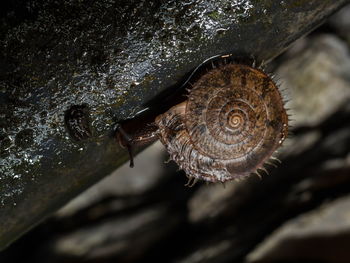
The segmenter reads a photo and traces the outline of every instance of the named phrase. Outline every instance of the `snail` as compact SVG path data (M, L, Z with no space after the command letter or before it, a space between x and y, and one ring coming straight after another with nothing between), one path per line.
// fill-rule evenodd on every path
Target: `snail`
M186 174L190 178L195 181L199 179L210 182L222 182L244 178L260 169L264 169L264 165L286 138L288 131L288 116L284 107L283 99L276 84L268 75L261 70L247 64L231 62L219 62L195 80L188 92L187 99L181 102L155 117L148 125L147 131L143 134L138 131L136 136L130 137L119 124L117 130L117 137L122 146L129 148L132 163L131 145L141 142L159 138L171 157Z

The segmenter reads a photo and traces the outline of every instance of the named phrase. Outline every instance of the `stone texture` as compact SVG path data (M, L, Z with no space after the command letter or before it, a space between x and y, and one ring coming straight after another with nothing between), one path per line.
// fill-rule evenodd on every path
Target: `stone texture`
M246 262L254 263L271 262L329 262L338 263L350 261L349 247L350 239L350 195L325 204L311 212L303 214L287 222L280 227L259 246L247 256Z
M52 250L66 258L83 257L89 260L97 259L103 257L112 257L117 258L122 261L132 261L141 257L141 255L155 243L167 235L178 222L180 218L174 214L164 222L165 213L173 213L163 206L155 206L150 209L142 210L130 215L121 216L116 218L111 218L95 225L84 227L67 235L63 235L59 237L51 244Z
M296 126L311 126L318 125L328 117L343 103L349 101L350 97L349 73L350 67L349 51L346 43L332 35L322 35L308 41L307 47L297 54L293 54L294 57L288 60L278 69L276 74L281 81L281 89L286 91L286 97L290 100L287 106L291 109L290 113L295 121L291 123Z
M95 203L109 197L118 196L128 196L145 193L157 184L167 174L164 174L164 158L165 150L160 142L156 142L145 150L140 154L136 156L135 161L136 165L134 168L130 168L128 162L123 165L113 173L99 182L71 201L57 212L57 216L62 217L66 217Z
M337 34L338 34L346 40L349 45L350 41L350 18L349 20L350 14L350 5L347 5L329 19L329 26L330 26L336 30Z

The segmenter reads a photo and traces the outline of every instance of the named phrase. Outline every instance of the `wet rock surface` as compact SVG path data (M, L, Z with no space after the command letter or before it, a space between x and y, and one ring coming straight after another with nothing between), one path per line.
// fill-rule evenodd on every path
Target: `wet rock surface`
M290 260L289 255L295 255L293 259L302 261L345 262L349 257L346 250L340 249L348 243L347 213L350 182L350 65L349 46L337 29L329 33L329 23L325 35L321 29L300 41L291 49L271 63L289 102L293 121L292 134L279 154L282 164L276 162L277 168L269 167L269 174L223 185L212 185L198 184L191 188L183 187L187 179L174 163L165 165L166 154L159 143L152 145L135 159L135 169L129 169L126 165L88 190L61 210L55 216L33 230L0 255L0 262L131 262L160 260L167 262L267 262ZM62 103L64 110L54 113L58 109L48 100L48 108L33 111L33 118L42 124L37 129L45 129L47 123L53 124L57 119L56 134L50 134L47 141L48 148L60 141L62 148L67 147L64 140L70 143L67 151L78 151L80 158L75 155L51 155L60 171L65 164L74 162L79 169L87 162L92 165L83 169L87 182L90 174L101 173L100 165L107 167L101 170L106 173L114 167L101 151L114 154L120 152L120 163L126 159L122 152L104 132L112 128L114 114L101 114L108 119L107 126L99 126L100 108L122 97L113 94L101 104L94 102L101 95L100 91L84 93L79 82L60 91L56 84L52 86L58 93L75 88L78 96ZM0 134L2 161L17 147L20 153L27 154L27 162L34 167L36 162L30 152L39 132L31 126L29 121L12 135L5 131ZM64 114L73 104L77 105L89 104L89 125L93 139L83 133L77 133L82 140L71 140L64 124ZM35 185L35 189L45 193L49 199L82 183L69 177L72 167L66 166L68 172L58 186L59 191ZM133 98L139 79L132 77L126 79L124 72L142 67L136 58L133 63L121 66L120 76L130 87L121 92ZM105 54L96 47L95 51L88 52L86 61L75 61L82 67L76 78L90 71L83 66L92 62L99 69L104 66L97 61ZM14 173L11 177L2 176L1 191L14 190L8 182L16 181L19 196L26 187L26 181L18 180L23 174ZM11 118L20 118L26 105L15 102ZM115 84L117 79L107 81L108 75L97 73L91 83L97 81ZM148 4L131 8L135 3L124 4L130 12L136 12ZM319 244L330 249L319 255L315 253ZM73 38L57 46L57 50L74 42ZM199 29L204 35L213 33L205 27ZM220 13L212 12L208 19L216 19ZM169 15L182 8L168 8ZM27 180L36 180L34 174L28 173ZM130 114L120 108L120 116ZM336 253L342 253L338 261L334 261ZM14 204L13 196L5 197ZM138 104L137 96L130 104ZM116 57L126 53L116 51ZM41 70L29 67L21 70ZM87 148L81 143L87 140ZM42 206L40 202L35 202L35 206ZM33 77L25 80L38 81ZM168 84L177 82L173 78ZM10 99L4 91L6 101ZM164 22L168 27L172 31L171 25ZM86 152L95 152L91 156ZM72 196L71 191L66 200Z

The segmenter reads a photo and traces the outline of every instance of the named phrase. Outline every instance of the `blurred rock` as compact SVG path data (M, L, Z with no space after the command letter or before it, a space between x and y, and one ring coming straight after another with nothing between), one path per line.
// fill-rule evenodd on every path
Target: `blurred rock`
M339 39L331 35L321 35L309 40L308 46L298 54L293 54L293 58L286 55L289 59L285 61L277 71L277 75L281 81L281 89L286 91L286 95L290 102L286 105L291 109L290 113L295 121L291 124L295 126L313 126L319 124L328 117L343 103L350 100L350 77L349 79L350 65L349 52L346 44Z
M346 39L348 44L350 44L350 18L349 20L350 14L350 5L347 5L330 18L328 24L336 30L337 34Z
M350 182L350 153L343 158L330 159L324 162L310 172L308 177L303 180L294 187L294 194L299 194L303 193L309 195L313 193L325 191L333 187L342 186L346 187Z
M310 149L315 146L316 142L317 144L321 138L321 136L320 132L316 130L311 130L313 131L306 132L296 137L292 135L289 135L289 138L284 142L283 146L280 150L280 152L279 157L283 159L288 157L297 156L301 154L307 150Z
M71 201L56 213L57 217L66 217L75 213L80 210L85 208L107 197L128 196L145 193L148 190L155 186L164 176L164 157L165 151L163 146L160 142L156 142L141 153L135 157L135 168L130 168L128 163L126 163L113 173L99 182Z
M162 206L155 206L149 209L140 210L130 215L126 215L115 218L111 218L90 226L83 227L69 234L58 238L52 243L54 253L59 254L61 258L67 258L82 257L86 260L91 260L95 258L105 258L113 256L115 258L124 261L131 261L139 259L146 250L150 248L153 244L166 236L172 229L180 221L180 217L166 207Z
M190 222L194 223L207 222L212 219L217 217L227 210L227 205L232 204L231 201L235 198L241 200L243 194L244 197L244 192L240 186L246 184L246 180L241 182L229 182L224 185L220 184L212 184L200 187L193 197L189 200L188 204L189 214L189 218Z
M350 239L350 195L324 205L312 212L306 213L287 222L278 229L259 246L247 256L247 262L255 263L270 262L322 262L343 263L350 261L349 247Z

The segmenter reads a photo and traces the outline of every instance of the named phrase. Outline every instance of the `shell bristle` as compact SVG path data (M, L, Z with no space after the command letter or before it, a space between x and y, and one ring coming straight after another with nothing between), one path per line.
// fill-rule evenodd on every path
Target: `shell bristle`
M189 177L188 182L184 185L187 187L191 188L198 182L198 178L193 177Z
M275 164L269 161L266 161L265 164L272 166L275 168L279 167Z

